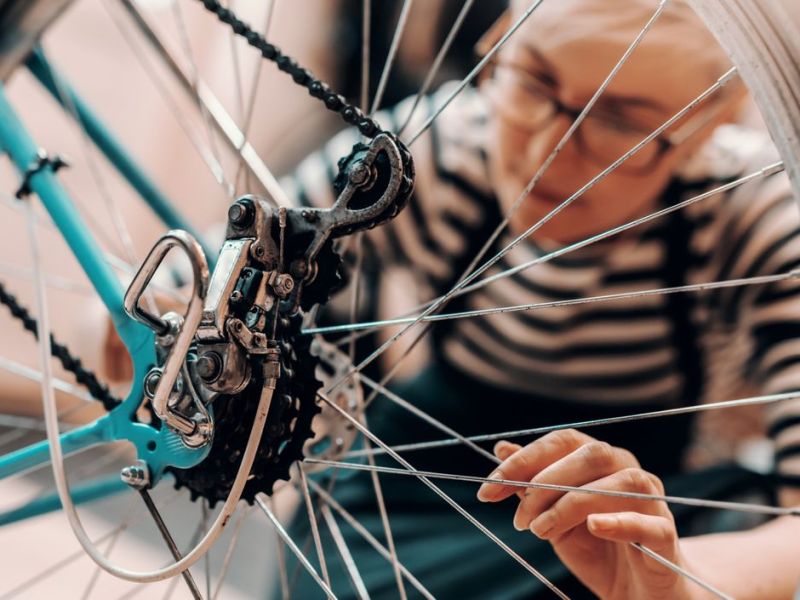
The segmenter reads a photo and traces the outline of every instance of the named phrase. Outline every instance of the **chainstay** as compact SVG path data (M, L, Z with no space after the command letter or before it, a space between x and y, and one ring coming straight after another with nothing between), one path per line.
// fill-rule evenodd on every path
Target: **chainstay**
M71 353L68 347L58 342L51 332L50 336L52 356L58 359L64 369L72 373L75 377L77 382L85 387L93 398L101 402L104 408L109 411L121 403L121 400L113 395L106 384L101 382L93 372L83 366L82 361ZM37 321L31 315L28 309L19 303L16 297L7 290L4 284L0 282L0 303L6 306L13 317L21 321L25 330L29 331L38 339Z
M290 75L296 84L306 88L311 96L320 99L327 109L340 115L345 122L358 128L361 133L368 138L373 138L383 130L376 121L362 112L357 106L349 103L343 96L332 91L328 84L316 78L311 71L297 64L295 60L285 54L276 46L267 41L262 35L255 31L246 23L237 17L235 13L215 0L199 0L205 8L216 15L220 21L230 26L234 33L244 38L249 44L260 52L263 58L275 63L280 70Z

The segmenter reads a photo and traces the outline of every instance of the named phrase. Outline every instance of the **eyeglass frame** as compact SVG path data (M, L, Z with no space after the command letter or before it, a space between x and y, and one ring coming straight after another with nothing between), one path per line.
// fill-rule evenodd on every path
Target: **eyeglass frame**
M719 99L711 106L707 107L702 119L697 118L698 112L675 131L668 134L661 133L650 141L658 144L658 148L652 159L646 165L638 166L632 166L628 164L620 165L619 170L635 174L645 174L652 173L666 154L695 135L729 108L727 104L723 99ZM570 107L559 98L556 90L549 86L523 67L512 62L502 62L495 59L489 62L486 66L482 81L492 79L496 68L501 67L508 68L515 72L520 73L530 79L535 79L544 89L535 91L542 95L542 99L550 103L554 109L550 119L554 120L560 115L567 115L574 123L586 108L578 108ZM579 126L575 132L575 140L587 158L599 166L604 167L608 166L606 162L601 162L598 156L588 150L581 135ZM543 128L525 128L531 133L536 133ZM532 86L522 86L528 88Z

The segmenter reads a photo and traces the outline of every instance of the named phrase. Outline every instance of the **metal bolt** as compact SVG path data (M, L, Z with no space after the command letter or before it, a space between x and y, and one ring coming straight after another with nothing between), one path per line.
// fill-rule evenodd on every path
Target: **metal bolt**
M144 392L147 397L151 399L155 396L155 393L162 374L160 369L152 369L146 376L144 382Z
M121 469L120 476L123 482L136 489L143 489L148 487L150 483L149 469L147 465L144 461L139 460L133 465Z
M315 211L305 209L301 211L301 216L308 222L313 222L317 221L319 216L317 212Z
M195 363L195 371L199 377L205 381L211 382L217 379L222 369L222 361L220 355L215 352L207 352L199 357Z
M234 227L241 228L247 227L252 222L253 214L253 210L252 203L247 200L239 200L228 208L228 220Z
M290 294L294 288L295 283L291 275L284 273L277 275L272 286L274 291L279 297L284 298Z
M371 169L362 161L356 161L350 168L348 175L351 182L356 185L361 185L368 181L371 175Z

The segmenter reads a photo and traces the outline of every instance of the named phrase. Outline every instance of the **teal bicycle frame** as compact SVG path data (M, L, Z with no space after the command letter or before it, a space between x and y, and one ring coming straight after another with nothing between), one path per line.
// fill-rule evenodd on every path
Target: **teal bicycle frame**
M147 463L152 481L157 481L168 467L188 468L197 464L207 455L209 448L191 449L184 445L177 434L166 427L158 427L136 421L136 412L142 401L144 376L155 363L154 332L126 314L123 308L124 289L118 277L106 262L102 251L50 166L44 166L27 179L32 194L20 201L31 202L38 196L107 309L116 330L131 356L134 374L131 389L122 403L107 414L60 436L65 455L96 445L117 441L129 441L135 448L137 457ZM41 51L37 49L26 62L30 71L71 116L75 117L98 148L168 228L185 230L201 239L175 209L174 205L157 187L76 92L52 66ZM8 155L22 176L36 163L39 149L9 102L4 86L0 83L0 149ZM45 440L0 457L0 479L20 473L47 462L50 456L49 445ZM61 507L57 495L44 496L29 504L0 514L0 525L28 518ZM118 477L76 486L72 493L76 502L93 500L128 488ZM207 246L203 245L206 256L214 257Z

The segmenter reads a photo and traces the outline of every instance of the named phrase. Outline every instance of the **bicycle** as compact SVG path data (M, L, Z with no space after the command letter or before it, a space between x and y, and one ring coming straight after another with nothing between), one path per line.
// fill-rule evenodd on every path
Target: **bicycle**
M32 192L40 197L95 287L134 361L133 386L120 404L59 345L54 351L110 410L109 414L60 436L51 382L51 348L42 271L36 267L38 323L8 296L5 302L40 338L48 441L0 458L0 474L7 476L41 464L52 454L59 498L84 549L108 572L136 582L158 581L182 573L194 595L200 594L187 569L203 557L232 515L241 496L260 505L291 549L300 551L286 535L260 493L272 493L275 482L289 480L289 468L303 458L314 419L323 405L332 435L319 457L305 456L307 465L399 474L382 466L355 466L344 461L357 432L412 471L412 466L373 434L358 418L362 401L356 386L348 386L341 402L330 396L414 325L448 317L436 314L494 262L480 263L485 251L448 293L428 303L411 317L390 320L404 328L359 364L351 367L333 348L313 348L295 313L310 313L339 285L338 260L330 241L389 220L401 210L411 192L414 165L404 143L324 85L216 2L205 3L220 19L348 123L357 126L370 143L356 147L341 165L337 204L331 209L293 208L238 129L202 87L167 59L227 141L271 195L275 205L253 196L238 200L229 207L227 240L218 256L195 241L200 239L108 133L79 96L33 46L37 37L65 5L46 7L44 16L6 69L11 70L24 58L27 67L82 125L87 133L172 231L158 241L124 294L118 279L105 262L102 251L76 213L54 173L63 166L58 157L40 153L4 95L0 95L0 144L14 161L22 179L16 195L26 207ZM88 499L130 487L139 492L154 515L158 514L146 490L170 473L196 497L224 504L209 532L182 558L162 522L160 526L176 561L169 567L137 574L109 563L82 530L67 487L62 454L114 440L132 442L141 461L124 470L122 483L106 481L75 492L77 499ZM789 9L776 2L746 9L737 2L697 3L696 9L722 41L736 65L699 98L620 158L621 163L740 73L751 88L783 160L729 184L728 188L786 170L794 183L800 180L797 55ZM178 246L191 260L193 287L187 313L162 315L140 305L145 291L168 251ZM502 46L523 21L517 22L424 124L407 138L409 147ZM249 432L218 427L243 397L245 416L255 420ZM321 392L313 367L315 353L336 366L337 378ZM221 438L243 461L234 471L211 452ZM425 595L396 559L388 530L386 549L373 539L391 562L402 591L401 573ZM308 510L313 513L310 489L321 499L326 495L298 469L298 481ZM31 517L36 512L58 506L55 497L49 503L3 515L3 522ZM328 595L332 595L319 554L320 574L308 560L299 559ZM374 328L386 323L365 323L325 330L305 324L305 330L347 332ZM738 404L776 402L796 395L786 394L742 400ZM330 508L346 519L344 509L329 498L322 516L331 527ZM415 473L430 489L438 490L430 478L453 476L446 473ZM32 252L36 253L36 223L28 207ZM148 27L132 4L126 3L138 27ZM439 424L457 443L476 444ZM364 381L368 387L385 394L384 382ZM531 17L541 2L533 2L523 17ZM319 550L316 517L309 520ZM250 472L254 461L270 467ZM764 507L764 514L784 514L778 509ZM534 577L537 570L516 557ZM735 285L777 281L757 279ZM223 486L212 479L224 472ZM269 444L260 443L265 426ZM213 276L206 260L214 256ZM706 405L681 412L710 410ZM166 54L151 31L151 41ZM731 281L706 284L731 287ZM26 18L38 12L22 10Z

